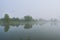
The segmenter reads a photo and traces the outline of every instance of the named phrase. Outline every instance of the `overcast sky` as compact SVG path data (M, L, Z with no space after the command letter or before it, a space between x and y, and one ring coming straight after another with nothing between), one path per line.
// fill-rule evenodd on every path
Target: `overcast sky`
M30 15L34 18L42 18L46 19L55 18L60 19L60 0L0 0L0 18L4 16L5 13L7 13L11 16L9 17L19 17L20 18L26 15Z

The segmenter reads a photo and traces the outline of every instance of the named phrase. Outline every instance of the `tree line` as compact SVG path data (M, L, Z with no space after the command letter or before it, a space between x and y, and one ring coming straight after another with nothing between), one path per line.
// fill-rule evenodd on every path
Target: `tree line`
M0 24L6 24L4 25L13 24L19 24L21 22L28 22L33 21L35 20L31 17L33 16L24 16L24 18L23 19L15 18L16 17L10 18L8 14L5 14L3 19L2 17L0 20Z

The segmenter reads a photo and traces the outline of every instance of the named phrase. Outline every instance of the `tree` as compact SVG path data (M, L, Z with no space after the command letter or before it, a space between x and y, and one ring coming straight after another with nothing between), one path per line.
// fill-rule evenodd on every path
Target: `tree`
M9 24L9 22L10 18L9 20L9 16L10 15L6 14L5 13L4 20L5 25Z
M30 16L24 16L24 20L27 21L32 21L32 17Z
M4 19L6 21L10 20L9 19L9 15L7 14L5 14Z
M20 19L18 18L13 17L11 20L14 21L20 21Z

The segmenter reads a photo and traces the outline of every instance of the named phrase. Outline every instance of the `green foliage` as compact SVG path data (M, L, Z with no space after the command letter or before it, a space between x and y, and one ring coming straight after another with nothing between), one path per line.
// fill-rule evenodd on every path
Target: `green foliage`
M32 17L30 16L24 16L25 21L32 21Z
M12 18L9 20L14 21L20 21L20 19L18 18Z
M9 22L9 15L7 14L5 14L4 19L5 24L7 22Z
M0 25L8 25L6 24L13 25L19 25L21 23L31 22L35 20L30 16L24 16L24 19L14 18L16 17L10 18L8 14L5 14L3 19L2 17L0 20Z

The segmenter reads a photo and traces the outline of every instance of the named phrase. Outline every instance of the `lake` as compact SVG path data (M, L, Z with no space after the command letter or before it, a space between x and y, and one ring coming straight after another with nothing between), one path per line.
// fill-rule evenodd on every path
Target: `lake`
M6 25L4 26L0 25L0 40L55 40L60 39L60 22L51 22L41 23L43 24L36 22L38 23L33 24L25 23L27 24L14 25L15 26L10 25Z

